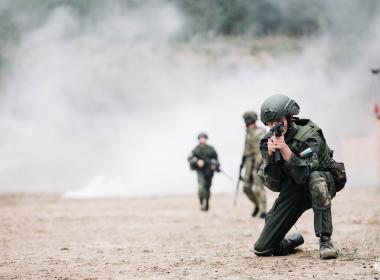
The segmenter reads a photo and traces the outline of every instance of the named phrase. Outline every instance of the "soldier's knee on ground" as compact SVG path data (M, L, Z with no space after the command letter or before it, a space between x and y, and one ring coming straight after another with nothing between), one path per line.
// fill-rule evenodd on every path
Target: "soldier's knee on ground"
M258 256L262 257L271 256L273 255L273 251L275 251L271 248L265 247L265 245L261 244L259 239L255 244L254 247L254 253Z
M325 210L330 208L331 206L331 196L329 192L328 183L326 177L323 173L324 172L315 171L310 174L308 185L308 190L310 195L311 201L312 206L314 210Z

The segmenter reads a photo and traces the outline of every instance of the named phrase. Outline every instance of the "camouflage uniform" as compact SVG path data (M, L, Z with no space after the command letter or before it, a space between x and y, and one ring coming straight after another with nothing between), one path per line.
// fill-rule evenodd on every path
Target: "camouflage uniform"
M204 200L205 200L207 204L208 209L208 201L210 197L210 190L212 183L213 176L215 171L219 172L219 167L220 165L218 160L218 156L215 150L212 146L205 144L198 144L193 150L190 155L188 159L190 166L190 170L196 170L198 179L198 194L201 205L202 205ZM204 160L205 164L202 168L198 167L197 162L198 159ZM214 164L215 170L210 169Z
M275 164L273 155L268 157L267 143L272 134L266 134L261 141L260 148L264 160L263 177L265 184L269 189L279 192L279 195L266 218L264 227L259 238L255 244L255 253L260 256L287 254L284 250L286 238L284 239L286 234L296 222L303 212L312 208L314 213L314 224L315 234L319 237L326 237L329 239L332 234L331 199L335 196L336 192L334 180L331 173L327 170L332 160L332 153L327 144L322 132L314 123L309 120L302 120L296 119L291 124L285 136L285 141L293 153L291 159L285 162L283 161L278 165ZM310 157L306 158L301 157L300 153L308 148L311 148L312 152Z
M252 202L258 209L262 213L266 213L266 195L264 186L262 178L258 177L258 172L262 164L262 157L260 152L259 145L261 138L266 132L265 130L261 128L247 127L246 131L245 146L243 157L244 157L244 168L245 170L243 178L243 191Z

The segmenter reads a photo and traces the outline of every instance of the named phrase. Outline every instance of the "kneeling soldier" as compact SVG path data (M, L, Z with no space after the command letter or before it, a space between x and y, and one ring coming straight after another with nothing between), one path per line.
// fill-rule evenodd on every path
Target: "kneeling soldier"
M261 121L272 130L261 139L260 149L264 160L262 174L265 184L271 190L279 192L279 195L266 218L264 227L259 238L255 244L254 249L257 256L285 255L304 242L303 237L298 233L291 235L285 236L305 210L312 208L314 213L314 228L316 236L319 237L320 245L319 253L322 259L328 259L337 258L337 250L332 246L331 237L333 230L331 208L331 201L335 194L344 187L346 180L344 165L333 160L332 153L327 144L321 129L310 120L295 118L300 108L295 101L284 95L275 95L268 98L263 104L261 110Z

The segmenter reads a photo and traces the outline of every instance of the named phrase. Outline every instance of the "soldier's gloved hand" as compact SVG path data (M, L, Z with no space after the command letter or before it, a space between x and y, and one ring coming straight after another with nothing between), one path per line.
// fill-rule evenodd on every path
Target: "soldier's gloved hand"
M273 136L268 140L268 154L271 155L275 152L276 149L278 149L281 153L284 159L285 160L289 160L292 154L292 152L289 147L286 143L283 135L279 137Z
M204 160L200 159L196 161L198 162L197 163L198 167L202 168L202 166L203 168L205 164Z
M216 170L217 172L221 172L220 166L219 162L216 166Z
M285 148L285 146L287 146L286 142L285 144L285 141L283 134L282 136L276 137L277 136L273 136L268 140L271 140L271 144L273 144L273 146L276 150L277 149L282 152Z
M218 160L214 159L211 159L211 170L218 172L220 172L220 166Z
M242 158L241 162L243 165L246 159L246 156L243 155Z
M276 148L274 142L274 138L276 137L272 136L273 137L269 138L267 143L268 149L268 155L270 156L275 153Z

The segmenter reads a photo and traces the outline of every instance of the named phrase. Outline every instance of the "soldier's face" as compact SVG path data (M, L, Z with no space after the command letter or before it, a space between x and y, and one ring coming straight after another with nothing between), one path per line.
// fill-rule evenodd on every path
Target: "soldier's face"
M202 144L206 144L207 139L204 137L200 137L199 139L199 143Z
M266 125L271 129L272 129L279 123L283 123L285 127L284 134L286 134L288 127L288 122L286 118L284 117L280 119L273 122L270 122Z

